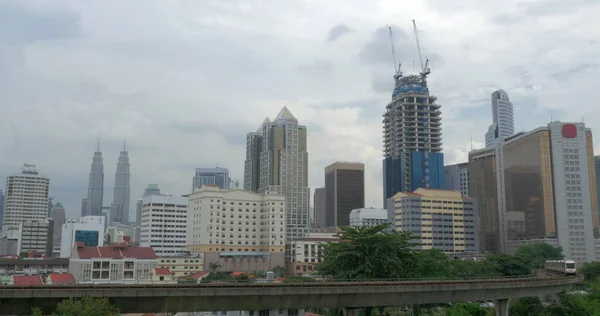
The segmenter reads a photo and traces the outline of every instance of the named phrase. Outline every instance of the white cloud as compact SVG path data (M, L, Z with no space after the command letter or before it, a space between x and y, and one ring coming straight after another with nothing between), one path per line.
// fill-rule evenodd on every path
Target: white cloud
M11 19L0 17L0 133L0 176L16 172L24 161L37 163L41 171L53 177L52 195L66 206L70 215L78 214L80 199L85 195L89 165L97 137L101 138L105 161L106 205L111 201L117 155L125 136L129 144L132 167L132 202L148 183L158 183L164 191L176 194L188 193L194 167L215 166L228 167L235 178L242 180L245 133L256 129L265 116L274 117L285 103L309 132L310 185L313 189L323 185L323 167L336 160L364 161L367 172L367 205L381 206L381 115L390 98L393 72L386 25L393 25L398 56L406 73L416 71L417 58L412 33L412 18L418 21L424 54L431 59L430 89L442 104L444 150L447 163L466 161L471 135L476 149L490 123L489 95L494 89L504 88L515 105L516 127L528 130L547 123L551 115L564 120L582 120L592 129L600 120L595 108L600 49L596 35L600 25L600 2L592 0L556 1L526 1L426 0L409 2L356 0L351 2L306 0L288 1L263 0L201 1L79 1L55 0L23 2L14 0L1 2L0 12L12 12ZM343 25L352 30L335 41L326 42L331 29Z

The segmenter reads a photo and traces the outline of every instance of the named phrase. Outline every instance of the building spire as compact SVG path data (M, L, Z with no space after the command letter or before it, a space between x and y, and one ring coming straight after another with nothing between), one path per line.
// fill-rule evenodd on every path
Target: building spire
M123 151L127 151L127 145L126 141L124 141L123 146Z

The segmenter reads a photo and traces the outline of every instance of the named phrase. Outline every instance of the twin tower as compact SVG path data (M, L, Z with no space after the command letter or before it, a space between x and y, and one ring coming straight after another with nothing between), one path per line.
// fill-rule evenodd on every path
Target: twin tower
M103 206L104 184L104 167L102 154L99 143L97 147L92 160L89 176L89 181L87 197L82 199L81 216L103 216L103 211L107 211L107 224L116 222L125 224L129 222L130 192L130 165L126 143L124 143L118 159L115 177L115 181L113 201L110 206Z

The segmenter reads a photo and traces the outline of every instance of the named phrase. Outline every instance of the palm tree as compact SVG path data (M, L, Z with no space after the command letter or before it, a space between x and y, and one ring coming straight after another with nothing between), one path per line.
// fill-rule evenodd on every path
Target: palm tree
M215 271L222 267L219 263L214 262L209 264L209 269L213 272L217 272Z

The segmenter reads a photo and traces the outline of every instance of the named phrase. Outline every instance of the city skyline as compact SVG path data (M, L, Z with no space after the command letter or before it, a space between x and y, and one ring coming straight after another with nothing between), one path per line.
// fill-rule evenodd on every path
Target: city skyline
M599 22L592 15L598 4L582 2L577 12L561 4L546 9L533 3L521 6L511 1L472 5L465 13L460 4L426 0L408 4L359 2L348 4L343 12L324 2L310 8L317 25L301 20L307 12L299 3L272 3L269 10L251 5L247 14L234 8L191 3L189 7L121 4L121 13L133 8L142 12L134 18L116 17L89 4L74 4L58 0L46 5L9 1L1 3L2 12L15 12L11 18L0 20L2 30L14 30L0 37L0 47L10 47L1 62L0 89L5 111L0 123L7 141L0 144L0 175L3 179L20 168L23 161L32 161L51 178L51 195L64 206L69 216L77 216L82 197L86 197L90 154L100 133L104 157L110 159L103 172L112 176L123 135L127 135L132 159L131 201L139 199L146 183L158 183L166 194L188 194L190 173L198 166L222 166L230 169L232 178L242 181L245 133L286 104L308 131L309 188L322 187L322 168L336 160L353 160L365 162L366 206L378 207L381 203L381 106L388 102L393 68L386 25L392 25L399 57L407 71L413 73L412 60L417 60L410 22L414 17L420 24L424 52L434 71L428 85L443 106L443 131L445 164L465 162L472 134L475 148L482 147L483 137L491 121L489 94L502 87L515 105L515 131L529 130L547 123L553 115L563 121L584 121L594 130L600 118L592 109L593 79L599 70L590 60L600 48L592 32ZM105 203L112 201L113 183L109 176L105 184ZM467 28L461 23L452 23L458 19L475 21L477 28ZM556 28L549 18L579 27ZM298 9L284 21L279 16L291 8ZM212 15L219 15L225 25L207 19ZM105 19L115 20L114 26L106 28ZM177 21L204 21L183 25ZM214 48L214 53L203 49L207 44ZM272 45L269 51L256 49ZM114 45L114 39L127 45Z

